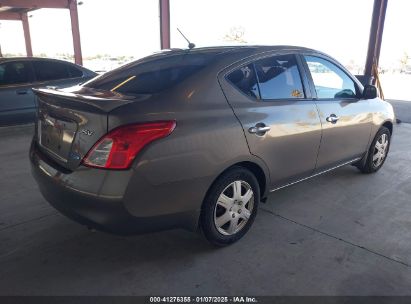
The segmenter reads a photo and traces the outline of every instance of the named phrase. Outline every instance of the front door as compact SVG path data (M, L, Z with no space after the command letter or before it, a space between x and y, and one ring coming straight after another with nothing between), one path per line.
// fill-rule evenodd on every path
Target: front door
M316 170L318 172L331 168L361 157L366 151L370 136L371 130L372 116L369 112L369 101L360 98L361 93L358 84L340 67L329 59L315 55L316 56L304 56L306 67L309 72L312 83L315 89L316 102L321 120L323 132Z
M220 74L219 79L225 94L237 117L242 125L251 153L261 158L266 164L270 171L270 177L271 181L270 190L275 189L311 175L314 171L321 138L321 125L316 106L310 95L304 88L308 86L307 78L301 77L300 69L297 63L298 58L292 54L282 54L280 55L272 55L242 64L226 73Z

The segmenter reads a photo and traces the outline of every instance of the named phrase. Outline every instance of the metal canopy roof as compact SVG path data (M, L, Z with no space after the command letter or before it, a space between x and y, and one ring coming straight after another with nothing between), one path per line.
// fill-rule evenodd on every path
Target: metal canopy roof
M31 41L27 13L34 10L42 8L64 8L70 10L75 60L76 64L82 64L82 60L79 27L77 9L77 0L0 0L0 20L18 20L22 21L26 45L27 55L32 57ZM371 23L368 48L365 69L365 82L370 83L372 82L373 71L378 64L381 46L386 11L388 0L374 0L373 12ZM160 40L162 49L169 49L171 45L170 40L170 0L159 0L160 24Z
M72 31L74 51L75 63L82 65L82 58L79 27L77 8L77 0L0 0L0 20L18 20L22 22L25 40L27 56L33 56L32 50L30 32L28 18L27 14L28 12L42 8L58 8L69 9L71 18Z
M37 8L21 8L5 6L0 6L0 13L2 13L2 17L8 15L11 17L16 16L15 14L20 15L18 14L25 13L26 13L32 10L34 10Z

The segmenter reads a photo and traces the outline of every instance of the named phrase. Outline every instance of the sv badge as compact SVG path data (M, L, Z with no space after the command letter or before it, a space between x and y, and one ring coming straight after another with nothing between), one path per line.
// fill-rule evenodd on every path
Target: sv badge
M80 133L88 136L92 136L94 133L95 132L87 129L82 129L80 132Z

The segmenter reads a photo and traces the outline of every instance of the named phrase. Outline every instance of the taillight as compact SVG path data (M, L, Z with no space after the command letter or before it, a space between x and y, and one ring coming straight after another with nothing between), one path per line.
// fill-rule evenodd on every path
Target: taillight
M153 122L121 126L111 131L100 139L91 149L87 154L83 160L83 164L90 167L110 169L125 169L129 168L136 155L148 144L153 141L167 136L172 133L176 125L175 121L163 121L159 122Z

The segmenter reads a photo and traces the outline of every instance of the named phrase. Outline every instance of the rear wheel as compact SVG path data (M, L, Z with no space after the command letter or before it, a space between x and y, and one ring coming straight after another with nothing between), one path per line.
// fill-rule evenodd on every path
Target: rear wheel
M385 127L381 127L377 133L372 143L368 152L366 161L360 163L356 165L359 170L364 173L373 173L378 171L383 165L386 159L389 150L390 144L391 135L389 129Z
M217 179L210 189L203 204L200 220L201 229L207 240L216 245L222 246L231 244L243 237L252 224L256 215L260 196L259 187L258 183L254 175L248 170L241 167L233 167Z

